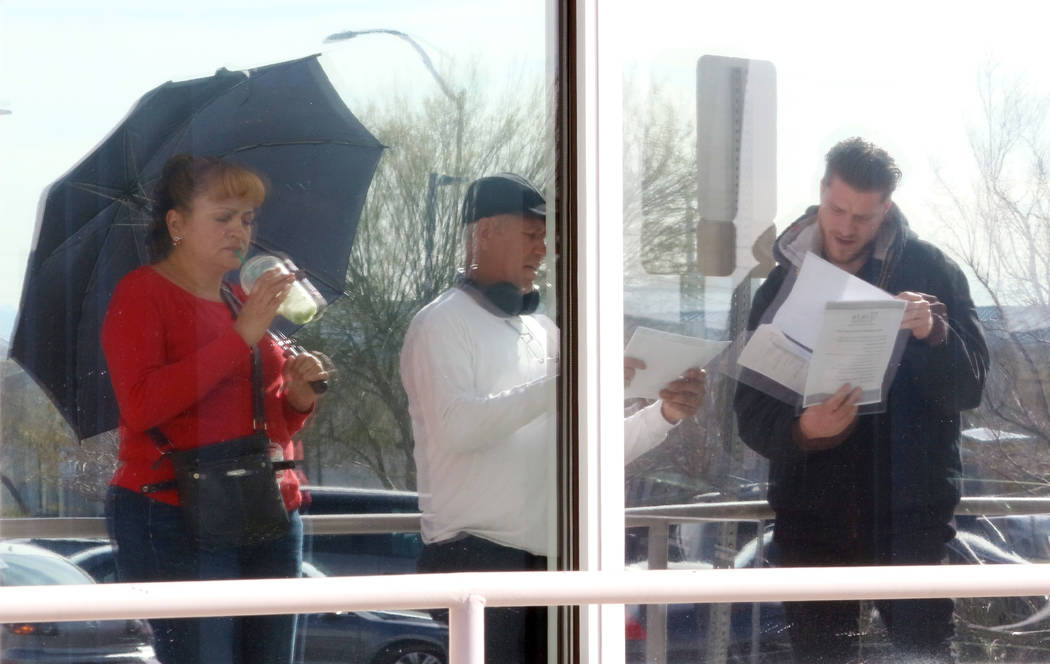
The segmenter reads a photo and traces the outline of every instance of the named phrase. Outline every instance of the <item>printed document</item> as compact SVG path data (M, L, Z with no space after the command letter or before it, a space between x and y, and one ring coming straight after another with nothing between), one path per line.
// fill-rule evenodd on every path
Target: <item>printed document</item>
M827 302L820 323L820 333L812 355L805 383L803 407L819 404L826 400L845 384L861 388L862 392L858 405L879 403L882 399L881 390L907 303L898 299L873 301Z
M883 383L888 370L907 303L835 266L808 251L791 290L769 324L759 326L749 340L738 359L738 364L801 396L804 408L824 401L846 384L862 388L860 406L881 403ZM789 397L771 386L755 387L786 401Z
M738 358L738 364L762 375L799 394L805 389L810 360L810 352L788 338L772 324L763 324L757 328Z
M625 356L641 359L646 363L646 368L637 370L631 383L625 390L625 398L659 399L659 391L690 368L701 368L707 364L729 345L729 341L718 341L676 334L645 327L637 327L624 351Z
M826 304L830 302L853 301L897 300L893 296L828 262L811 252L807 252L799 273L790 293L773 318L772 323L790 338L809 349L815 348L819 337Z

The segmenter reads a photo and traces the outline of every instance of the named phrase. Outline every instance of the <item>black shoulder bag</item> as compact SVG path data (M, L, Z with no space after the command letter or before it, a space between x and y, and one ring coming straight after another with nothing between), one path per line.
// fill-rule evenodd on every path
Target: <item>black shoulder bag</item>
M262 385L262 364L258 346L253 344L251 376L254 432L250 435L186 450L177 450L157 427L150 429L148 433L162 453L162 459L169 459L174 469L175 480L143 486L142 493L148 493L174 488L178 491L182 514L189 533L200 549L213 550L263 543L277 538L288 532L290 522L274 472L294 467L294 461L272 461L270 455L270 441L266 431L265 406ZM230 300L233 296L224 284L223 295L236 316L237 308Z

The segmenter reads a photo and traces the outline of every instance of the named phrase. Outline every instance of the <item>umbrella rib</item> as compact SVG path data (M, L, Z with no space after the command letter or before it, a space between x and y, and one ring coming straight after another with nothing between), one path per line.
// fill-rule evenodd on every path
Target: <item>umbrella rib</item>
M129 193L125 190L107 186L80 182L72 182L70 186L87 193L95 194L105 199L127 203L133 202L138 204L143 205L148 203L148 198L141 194Z
M295 140L264 142L241 146L233 149L230 153L234 153L259 148L302 145L319 145L326 144L341 145L351 147L382 149L383 145L374 145L353 141L330 139L299 139Z

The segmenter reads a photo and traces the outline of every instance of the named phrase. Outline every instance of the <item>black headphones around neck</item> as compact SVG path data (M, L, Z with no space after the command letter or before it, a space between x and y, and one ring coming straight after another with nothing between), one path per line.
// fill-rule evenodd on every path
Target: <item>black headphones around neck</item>
M536 311L540 302L539 290L535 288L527 292L523 293L513 284L509 282L499 282L483 286L468 278L462 278L458 284L460 288L472 296L481 304L495 314L504 317L532 314Z

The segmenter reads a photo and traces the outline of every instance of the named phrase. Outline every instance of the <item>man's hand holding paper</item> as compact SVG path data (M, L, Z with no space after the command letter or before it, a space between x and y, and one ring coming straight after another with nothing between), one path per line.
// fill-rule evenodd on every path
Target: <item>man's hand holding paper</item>
M856 417L857 405L862 395L862 390L847 383L841 386L836 393L824 401L806 408L799 421L799 430L795 440L804 451L816 451L833 447L842 441ZM896 298L906 303L900 323L900 329L909 331L917 340L924 340L935 345L943 342L945 334L939 330L947 324L947 308L936 297L922 293L906 291L897 294Z
M947 337L948 317L947 307L937 297L923 293L906 291L898 294L898 298L906 301L907 305L901 327L910 331L916 339L925 341L929 344L935 346L945 342Z
M830 302L843 302L893 300L893 296L847 272L814 254L809 251L804 259L791 291L773 318L772 323L791 339L811 350L815 349L821 330L821 325L826 305Z
M857 406L862 391L847 384L843 386L827 400L819 404L807 408L796 423L797 429L794 436L795 443L804 451L809 452L820 451L833 448L843 442L855 424L858 412Z
M703 372L697 371L690 374L689 369L698 369L706 365L728 346L729 342L711 340L670 333L638 326L625 348L625 398L663 399L665 390L672 402L693 401L699 386L702 398L703 382ZM665 418L669 414L665 409Z
M917 335L929 335L932 324L928 321L929 304L920 294L904 293L895 297L809 252L805 258L790 292L772 319L772 327L785 338L778 346L768 330L765 335L759 334L764 326L758 329L739 358L741 365L800 394L804 408L825 402L847 383L860 390L859 405L879 404L883 398L882 389L893 357L899 329L907 329ZM806 361L791 378L776 371L783 363L772 365L773 358L783 357L771 351L782 346L789 340L797 344L795 355Z
M682 420L695 415L702 404L706 391L706 371L700 369L692 368L687 370L682 377L669 383L658 393L662 401L661 414L669 423L676 424Z
M827 302L821 322L820 335L811 359L804 392L803 406L807 407L826 400L844 385L849 384L862 390L859 405L876 404L881 402L884 379L891 360L906 304L902 299L891 298L884 300L844 302Z

